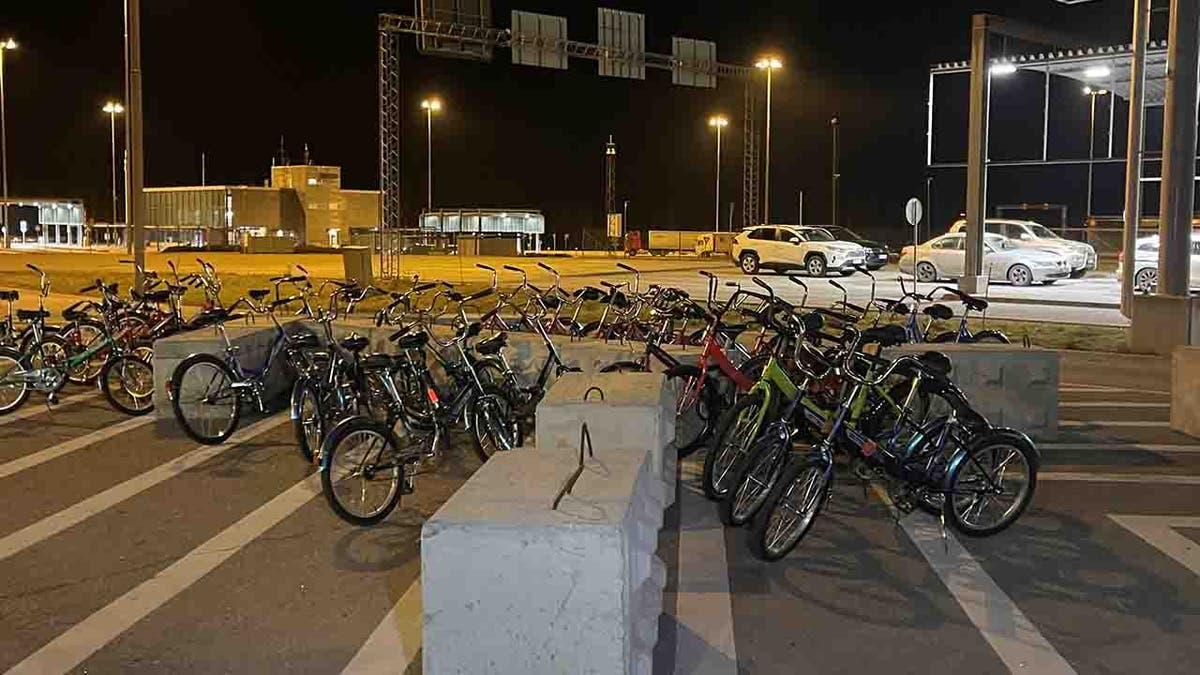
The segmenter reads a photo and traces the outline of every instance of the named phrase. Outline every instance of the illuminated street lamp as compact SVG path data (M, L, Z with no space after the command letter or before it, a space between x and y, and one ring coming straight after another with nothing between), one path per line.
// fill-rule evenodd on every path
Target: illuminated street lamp
M442 102L437 98L426 99L421 101L421 109L426 112L427 122L427 210L432 212L432 117L435 112L440 112L442 108Z
M709 118L708 125L716 130L716 203L714 233L719 232L720 218L720 174L721 142L722 132L724 128L728 126L729 120L723 116L717 115Z
M766 118L764 172L763 209L763 224L770 224L769 211L770 206L769 197L770 157L771 115L772 72L783 67L779 58L767 55L756 62L755 67L766 72Z
M110 116L111 161L112 179L112 222L115 227L118 217L117 202L117 159L115 133L115 115L124 113L124 108L121 103L109 101L103 106L102 110Z
M1107 90L1083 86L1083 93L1090 97L1089 147L1088 157L1087 198L1086 215L1091 216L1093 187L1094 151L1094 137L1096 106L1096 98L1110 93ZM1103 68L1107 72L1107 68Z
M3 197L6 201L8 197L7 143L6 132L4 76L4 59L6 51L17 49L17 43L10 37L0 42L0 175L2 175L2 187ZM7 229L7 204L0 212L3 217L2 221L4 226L4 246L8 245L9 237Z

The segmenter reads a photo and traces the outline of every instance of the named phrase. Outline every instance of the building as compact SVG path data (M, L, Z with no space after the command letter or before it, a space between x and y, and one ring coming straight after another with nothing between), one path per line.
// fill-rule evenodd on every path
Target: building
M290 165L272 167L269 187L231 185L145 188L148 221L146 228L148 241L186 243L197 245L239 245L250 237L287 237L299 245L337 247L349 242L352 235L375 230L379 222L379 192L374 190L350 190L341 188L341 168L336 166Z
M12 198L0 200L0 230L5 244L15 246L31 246L70 247L83 246L89 244L89 234L86 224L86 211L82 200L69 198Z

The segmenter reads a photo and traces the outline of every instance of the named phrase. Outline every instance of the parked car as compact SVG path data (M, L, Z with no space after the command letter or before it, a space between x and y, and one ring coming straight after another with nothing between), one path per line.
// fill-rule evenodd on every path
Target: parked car
M1097 255L1094 247L1086 243L1066 240L1045 226L1033 221L1001 219L985 219L985 232L1010 238L1019 247L1047 250L1060 254L1067 258L1072 268L1071 278L1082 278L1089 270L1095 270L1097 266ZM953 224L949 231L953 233L963 232L967 222L963 218Z
M887 264L890 252L886 244L867 239L846 227L838 226L825 226L821 228L827 231L838 240L857 244L868 250L865 264L870 270L877 270Z
M1150 292L1156 287L1158 274L1159 235L1152 235L1138 238L1134 258L1134 288L1142 292ZM1190 288L1200 288L1200 232L1193 231L1191 242ZM1124 251L1119 256L1117 274L1118 280L1121 276L1121 269L1125 262Z
M779 270L804 269L812 276L823 276L830 270L846 275L852 274L856 266L866 264L867 250L858 244L836 240L828 231L820 228L785 225L771 225L746 228L734 238L731 255L745 274L755 274L762 268Z
M1007 281L1017 286L1026 286L1036 281L1048 285L1071 275L1071 268L1067 259L1059 253L1039 249L1021 248L1011 239L995 234L985 234L983 268L991 281ZM965 268L965 233L950 233L933 238L917 247L915 275L920 282L933 282L941 279L962 276ZM913 246L906 246L901 250L899 266L901 271L913 272Z

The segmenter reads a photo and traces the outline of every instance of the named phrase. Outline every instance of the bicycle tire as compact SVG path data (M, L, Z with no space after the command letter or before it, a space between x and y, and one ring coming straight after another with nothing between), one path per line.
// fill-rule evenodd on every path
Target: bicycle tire
M68 354L84 352L97 338L102 338L105 334L105 328L103 323L94 319L83 318L66 325L57 333L70 348ZM68 372L67 377L72 384L85 385L95 381L110 360L111 347L103 347L76 368ZM77 334L82 336L84 327L92 331L92 338L73 340L72 335Z
M324 413L321 408L321 399L320 392L314 384L305 378L299 378L294 382L291 397L291 420L298 447L305 460L311 464L318 461L325 430ZM306 414L305 403L309 403L312 407L311 414ZM313 427L305 426L310 423Z
M0 377L5 376L14 369L18 372L23 372L25 368L21 365L22 355L19 351L10 347L0 347ZM0 415L4 415L20 408L28 398L30 390L28 384L22 380L20 384L20 391L12 400L5 404L0 405ZM12 386L6 390L11 391L18 387Z
M827 500L831 476L831 468L818 456L793 457L776 482L753 522L746 542L755 557L770 562L774 562L788 555L803 539L811 529ZM811 513L800 513L800 528L788 534L787 538L777 542L769 539L772 525L778 523L779 511L785 499L790 500L802 475L806 481L799 486L806 488L806 493L801 497L808 497L800 507ZM816 495L808 494L807 489L813 487L806 482L810 479L819 481Z
M740 452L744 455L752 446L760 428L759 414L756 410L746 411L752 407L761 407L764 403L764 397L761 391L754 391L738 399L722 416L714 442L705 456L702 474L702 486L706 497L711 500L719 500L729 488L725 480L738 474L738 467L732 466L718 468L718 463L722 458L728 435L737 431L736 423L741 419L750 426L742 426L742 431L750 433L750 437L742 444ZM743 418L743 413L749 416Z
M123 355L106 362L98 376L98 384L105 397L114 408L128 415L137 416L148 414L154 410L153 395L153 373L152 366L143 360L130 355ZM148 378L149 390L140 396L131 391L127 383L127 378L132 376L130 370L139 371L142 378ZM112 376L115 370L118 379L117 385L130 395L135 404L141 399L147 403L137 407L128 405L116 395L113 388ZM139 389L146 387L146 379L137 383Z
M472 442L479 457L484 463L497 452L510 450L518 446L522 439L514 437L511 432L515 431L515 404L505 391L489 383L482 383L482 392L473 399L463 413L470 416ZM484 444L484 431L493 439L495 449L489 450Z
M677 402L675 427L676 433L674 442L679 459L687 457L708 441L711 436L715 425L713 419L716 415L717 403L715 393L716 377L707 377L696 396L696 401L686 409L680 410ZM676 366L671 370L668 379L679 382L679 396L683 396L690 390L701 373L697 366ZM685 421L701 428L690 437L684 429ZM697 425L694 420L687 419L693 410L698 421Z
M945 481L946 498L943 512L946 522L956 530L971 537L981 537L993 535L1011 526L1026 509L1031 502L1036 489L1040 457L1028 438L1019 432L1005 429L996 429L976 436L963 451L964 457L953 460ZM1018 500L995 525L984 527L976 527L967 523L960 512L959 500L954 498L956 487L964 472L973 467L978 468L971 458L976 453L997 446L1009 446L1021 456L1028 470L1026 488Z
M363 434L377 438L382 442L379 453L388 452L393 456L398 456L394 437L389 428L369 417L355 417L337 425L324 439L321 450L322 460L321 476L322 492L334 513L345 522L362 527L377 524L389 515L400 501L405 470L403 464L398 461L390 470L390 475L386 478L389 488L379 508L373 510L367 515L354 514L341 500L335 487L334 473L338 458L344 456L357 448L351 445L349 441Z
M718 515L724 525L731 527L741 527L751 520L765 502L787 461L790 444L785 440L775 437L771 431L767 436L756 442L749 452L738 473L730 484L730 488L718 503ZM752 484L758 485L754 492L749 491Z
M173 371L171 382L171 397L173 414L178 424L189 437L203 444L214 445L222 443L237 429L241 412L240 397L232 388L227 395L234 397L232 411L227 423L218 429L217 434L199 431L188 418L191 412L184 413L182 402L183 398L182 386L189 371L204 366L214 369L227 380L227 386L232 385L237 379L230 367L222 360L211 354L194 354L184 359Z

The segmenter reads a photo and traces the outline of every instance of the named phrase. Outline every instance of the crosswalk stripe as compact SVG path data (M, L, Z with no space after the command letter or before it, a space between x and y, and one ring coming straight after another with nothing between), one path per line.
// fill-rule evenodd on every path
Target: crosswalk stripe
M146 616L163 605L237 553L247 545L313 499L321 491L319 474L312 474L194 549L171 565L64 632L8 671L9 675L39 675L68 672Z
M1059 408L1137 408L1170 409L1170 403L1166 402L1138 402L1116 401L1059 401Z
M1104 452L1143 451L1169 453L1200 453L1200 444L1152 444L1130 443L1079 443L1057 442L1038 443L1038 448L1044 450L1075 451L1091 450Z
M402 673L415 659L421 648L423 627L421 586L420 579L412 583L343 670L341 675L374 675L386 673Z
M280 414L265 419L238 431L222 445L201 445L189 452L60 511L0 539L0 561L8 558L156 485L206 462L289 420L288 416Z
M1150 421L1128 420L1065 420L1059 419L1059 426L1072 428L1079 427L1099 426L1104 427L1146 427L1163 428L1171 426L1169 421Z
M1077 472L1038 472L1038 481L1065 481L1088 482L1170 484L1189 485L1200 485L1200 476L1194 475L1168 474L1100 473Z
M1170 395L1170 391L1154 389L1120 387L1101 385L1086 384L1060 383L1059 387L1059 391L1076 391L1080 392L1093 391L1102 391L1123 392L1144 393Z
M52 447L30 454L0 465L0 478L4 478L49 461L95 444L128 431L148 424L154 421L152 414L127 419L114 425L58 444Z
M1176 531L1175 527L1200 528L1200 517L1136 515L1130 514L1109 514L1109 518L1161 551L1194 573L1200 576L1200 546L1194 541Z
M23 408L0 418L0 426L6 425L35 416L49 412L51 415L55 411L100 397L98 392L82 392L60 398L59 403L48 409L39 402L35 403L27 403Z

